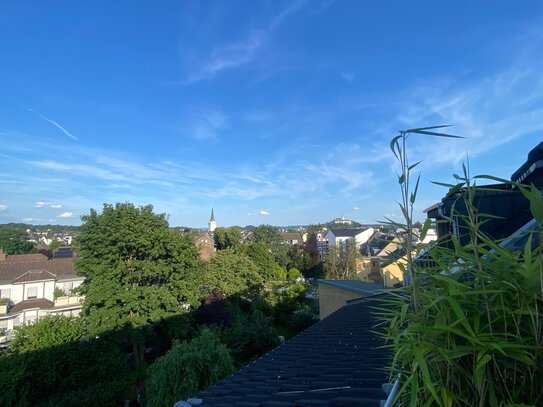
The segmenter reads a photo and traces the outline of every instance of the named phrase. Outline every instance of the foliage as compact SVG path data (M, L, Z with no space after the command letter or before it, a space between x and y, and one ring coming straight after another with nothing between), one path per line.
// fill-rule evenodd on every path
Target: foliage
M289 269L287 275L289 279L294 280L298 279L299 278L303 278L303 276L299 269L292 267L294 268Z
M281 234L277 228L270 225L263 224L257 227L252 231L251 240L254 243L261 243L268 246L279 244L282 242L282 238Z
M237 249L241 244L241 238L242 240L241 232L241 228L234 226L232 227L220 227L216 228L214 232L214 236L215 244L218 250L223 250L228 248Z
M342 280L347 279L353 279L357 277L356 266L356 261L358 256L355 240L347 240L344 250L341 246L334 246L330 247L329 251L324 261L324 269L327 279L338 279Z
M452 213L467 225L471 241L463 247L455 236L448 236L451 245L436 246L429 251L429 260L423 265L409 260L409 269L412 280L411 286L397 291L397 295L385 299L380 311L388 323L385 336L394 352L392 377L401 379L402 385L400 395L402 404L453 406L541 405L543 401L543 329L542 318L543 302L542 225L543 215L539 214L538 228L524 237L524 246L514 250L500 245L481 232L481 225L489 215L478 213L473 199L480 187L474 186L464 166L464 176L454 175L459 184L447 186L460 193L467 209L466 214ZM402 187L402 211L406 219L406 231L412 228L411 205L415 202L417 187L412 191L407 185ZM510 183L515 188L519 188L530 202L534 217L537 221L543 199L537 189ZM392 144L397 157L405 157L405 145L397 145L401 138L394 139ZM401 185L409 181L409 172L417 165L406 165L399 179ZM434 134L426 129L414 129L425 134Z
M292 325L294 329L298 332L300 332L306 329L314 324L319 320L318 316L314 313L308 310L302 309L295 311L292 315Z
M216 334L208 329L203 329L198 336L188 342L177 342L166 355L156 360L148 369L149 376L147 382L146 391L147 405L155 407L170 407L176 402L195 395L199 390L203 390L233 371L233 363L225 345L221 344Z
M33 244L27 241L26 231L22 228L10 227L2 227L0 230L0 247L5 253L9 255L18 254L25 254L34 252L35 249Z
M77 242L78 255L76 263L77 272L87 278L81 290L86 296L83 309L83 313L90 324L97 331L107 330L129 326L133 328L143 327L167 317L183 311L182 305L187 302L196 302L193 278L197 274L198 264L197 250L191 239L169 230L165 216L154 214L151 206L137 207L128 203L104 206L101 215L92 209L90 214L82 217L83 223Z
M234 294L243 292L248 293L253 293L259 290L263 280L258 271L258 267L246 254L236 252L232 249L226 249L217 252L209 261L203 275L203 285L209 293L213 288L219 288L224 295L228 296Z
M65 296L66 294L61 288L57 287L56 286L53 292L53 296L55 300L56 299L60 297Z
M285 280L287 277L287 271L282 267L279 264L275 263L274 266L274 274L279 281Z
M242 365L255 358L263 354L278 345L278 335L273 325L273 318L267 316L262 312L258 310L254 310L247 313L235 313L236 317L230 329L227 330L224 335L224 341L228 347L237 364Z
M74 406L79 405L100 406L116 406L117 400L128 383L128 373L125 369L125 357L116 348L109 345L105 340L88 337L85 330L84 321L78 318L70 318L63 316L47 316L41 318L31 325L26 325L17 329L8 353L0 357L0 371L8 373L0 375L0 405L11 406ZM110 372L116 372L113 377Z
M271 281L278 280L280 277L277 272L276 264L267 246L262 243L252 243L248 248L247 253L250 258L258 268L258 272L264 281Z

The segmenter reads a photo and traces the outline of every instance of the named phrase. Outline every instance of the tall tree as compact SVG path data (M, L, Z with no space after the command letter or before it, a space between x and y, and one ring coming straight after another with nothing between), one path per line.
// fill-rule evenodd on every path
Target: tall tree
M281 234L277 228L270 225L262 224L254 229L252 235L251 240L255 243L261 243L266 245L271 246L282 243L282 238Z
M352 279L357 277L356 266L356 260L358 256L356 244L353 240L348 240L344 248L340 246L334 246L330 248L329 252L324 261L324 270L328 279Z
M137 207L129 203L118 203L114 206L105 204L101 214L91 208L90 214L82 217L83 223L77 242L77 255L76 268L78 273L87 279L80 289L86 295L82 313L92 329L97 333L107 330L125 329L127 339L131 341L134 347L137 363L142 360L145 331L164 318L183 312L183 305L188 302L197 303L194 287L199 264L197 250L190 236L182 236L178 233L169 229L165 214L154 214L152 206Z
M251 293L258 289L263 282L263 280L258 271L258 266L245 254L241 252L237 252L232 249L226 249L217 252L210 260L203 275L204 280L204 284L208 292L218 287L226 296L238 293L247 292Z
M241 244L241 229L236 226L231 227L220 227L216 228L214 232L214 236L215 244L218 250L223 250L229 248L238 248Z

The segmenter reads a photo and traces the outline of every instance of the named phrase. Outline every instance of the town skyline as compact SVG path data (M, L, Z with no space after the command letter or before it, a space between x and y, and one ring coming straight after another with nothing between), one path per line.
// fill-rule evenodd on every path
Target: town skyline
M0 44L3 62L0 68L0 223L14 223L78 225L91 208L100 211L103 203L131 202L137 205L153 204L156 212L168 214L170 225L204 229L214 206L219 226L270 224L276 226L323 223L342 215L359 223L373 224L386 218L400 219L395 161L387 146L399 129L451 123L450 133L465 137L462 141L413 137L409 144L412 161L423 159L420 191L415 210L415 220L424 220L423 210L439 201L446 191L430 181L454 183L453 173L460 173L463 161L468 163L472 174L487 174L508 179L543 137L543 56L542 4L533 0L516 5L500 0L489 5L468 2L367 4L347 0L299 1L239 2L234 6L216 1L205 2L114 4L99 1L92 4L7 2L0 17L0 35L11 40Z

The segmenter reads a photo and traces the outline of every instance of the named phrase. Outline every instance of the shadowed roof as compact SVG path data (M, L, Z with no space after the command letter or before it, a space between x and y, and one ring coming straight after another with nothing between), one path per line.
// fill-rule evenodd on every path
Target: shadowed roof
M24 310L37 308L42 309L53 308L55 304L51 301L46 299L40 298L42 299L35 299L22 301L16 304L10 309L9 314L20 312Z
M377 348L384 343L374 332L377 321L373 315L371 307L376 305L376 300L366 299L342 308L287 342L225 379L212 386L197 396L203 400L203 406L233 406L242 407L274 406L278 407L339 406L379 406L386 396L381 387L387 380L387 374L383 371L391 362L389 351Z

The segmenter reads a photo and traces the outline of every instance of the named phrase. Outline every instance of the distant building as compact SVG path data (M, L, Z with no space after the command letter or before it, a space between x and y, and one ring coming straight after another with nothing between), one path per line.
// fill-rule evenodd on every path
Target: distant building
M0 344L6 344L10 339L14 328L23 324L31 323L42 316L50 314L58 315L77 316L81 310L83 297L73 293L73 289L77 287L83 282L84 278L76 275L74 268L74 258L57 258L48 260L46 256L39 254L10 255L0 252Z
M302 235L300 233L296 233L286 232L285 233L281 233L283 241L283 243L291 245L295 245L296 244L301 245L304 243Z
M383 289L384 286L356 280L330 280L320 279L318 283L319 309L319 318L323 319L347 304L347 301L376 294Z
M339 217L333 220L332 222L337 224L341 224L350 225L354 222L351 220L345 219L344 215L342 213L341 217Z
M195 243L199 250L199 255L202 260L208 260L212 257L216 250L215 247L213 232L212 234L210 231L203 231L198 237L195 242Z
M372 228L365 229L361 228L356 228L352 229L331 229L327 232L326 236L328 243L329 248L336 246L340 247L345 251L347 241L355 241L356 243L357 250L360 250L360 246L366 243L371 239L375 232L376 231Z

